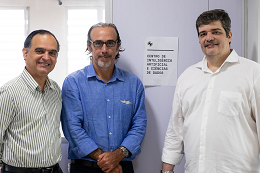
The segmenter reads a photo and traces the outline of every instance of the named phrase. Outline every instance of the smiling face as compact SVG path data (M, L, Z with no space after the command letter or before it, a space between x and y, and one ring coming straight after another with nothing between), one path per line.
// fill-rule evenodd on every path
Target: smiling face
M223 56L225 56L229 54L230 50L229 42L230 43L232 38L232 34L231 31L230 31L227 36L224 29L222 26L220 21L216 21L206 25L201 25L199 28L199 40L201 47L202 50L206 57L207 58L218 57L223 58Z
M34 79L42 78L46 78L49 73L53 70L57 61L58 54L57 51L57 43L55 39L52 35L48 34L38 34L33 37L31 42L31 46L28 51L28 49L27 48L23 48L23 55L24 59L26 62L26 68L27 70L31 75Z
M93 53L92 54L93 61L93 65L95 69L100 68L108 68L113 69L114 67L114 65L115 57L120 45L117 42L114 47L107 47L104 43L102 47L96 47L92 44L94 43L88 44L88 50ZM99 27L93 28L90 35L91 41L95 42L96 41L100 41L105 42L109 40L117 41L117 34L114 28L108 26L106 27Z

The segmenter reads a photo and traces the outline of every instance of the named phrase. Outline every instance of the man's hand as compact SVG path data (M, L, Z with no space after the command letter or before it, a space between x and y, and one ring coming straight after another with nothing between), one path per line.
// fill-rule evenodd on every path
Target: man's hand
M119 164L119 163L124 157L123 153L121 149L118 149L112 152L106 152L100 155L97 161L98 166L106 173L110 173L112 171L116 171L121 170L117 167L122 167ZM122 168L121 169L122 171Z
M121 165L120 164L116 166L110 173L123 173L123 171Z

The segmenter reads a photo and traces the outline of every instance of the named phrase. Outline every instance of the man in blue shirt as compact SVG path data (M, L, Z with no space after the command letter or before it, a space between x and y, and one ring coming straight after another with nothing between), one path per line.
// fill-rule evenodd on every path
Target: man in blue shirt
M145 134L147 121L144 101L145 101L144 89L141 81L135 75L118 68L114 64L115 60L119 58L121 42L119 34L115 25L110 23L98 23L90 28L88 34L87 49L92 55L92 63L88 66L71 74L65 79L62 90L63 103L61 120L64 134L69 143L68 159L71 159L71 173L79 173L83 172L94 173L134 173L133 166L131 161L141 152L141 144Z

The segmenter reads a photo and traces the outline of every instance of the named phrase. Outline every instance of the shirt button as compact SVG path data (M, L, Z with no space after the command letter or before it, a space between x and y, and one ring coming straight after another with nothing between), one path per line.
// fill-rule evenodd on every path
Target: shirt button
M112 135L111 131L109 134L110 135Z
M107 99L108 102L111 100Z
M108 118L111 118L111 116L108 116Z

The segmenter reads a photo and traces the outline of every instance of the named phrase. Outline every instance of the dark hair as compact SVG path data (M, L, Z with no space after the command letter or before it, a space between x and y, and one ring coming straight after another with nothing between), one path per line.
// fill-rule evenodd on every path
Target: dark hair
M24 48L29 49L31 48L32 44L33 43L31 43L34 36L38 34L42 35L47 34L48 34L54 37L57 43L57 50L59 53L60 47L59 43L56 37L51 32L46 30L40 29L41 30L36 30L31 32L27 37L25 40L24 44Z
M226 33L227 38L228 37L231 27L231 20L228 14L224 10L220 9L216 9L212 10L203 12L197 19L196 22L196 27L198 35L199 35L199 27L202 25L207 25L211 23L216 21L220 21Z
M90 39L92 42L91 37L92 36L90 36L93 29L97 27L110 27L114 28L117 34L117 40L116 40L119 45L120 45L119 50L116 55L115 58L116 59L118 59L120 56L119 52L125 51L123 50L125 49L121 49L121 41L119 33L116 26L114 24L110 23L105 23L102 22L95 24L92 26L90 28L88 32L87 44L91 44ZM88 47L87 50L85 51L88 51Z

